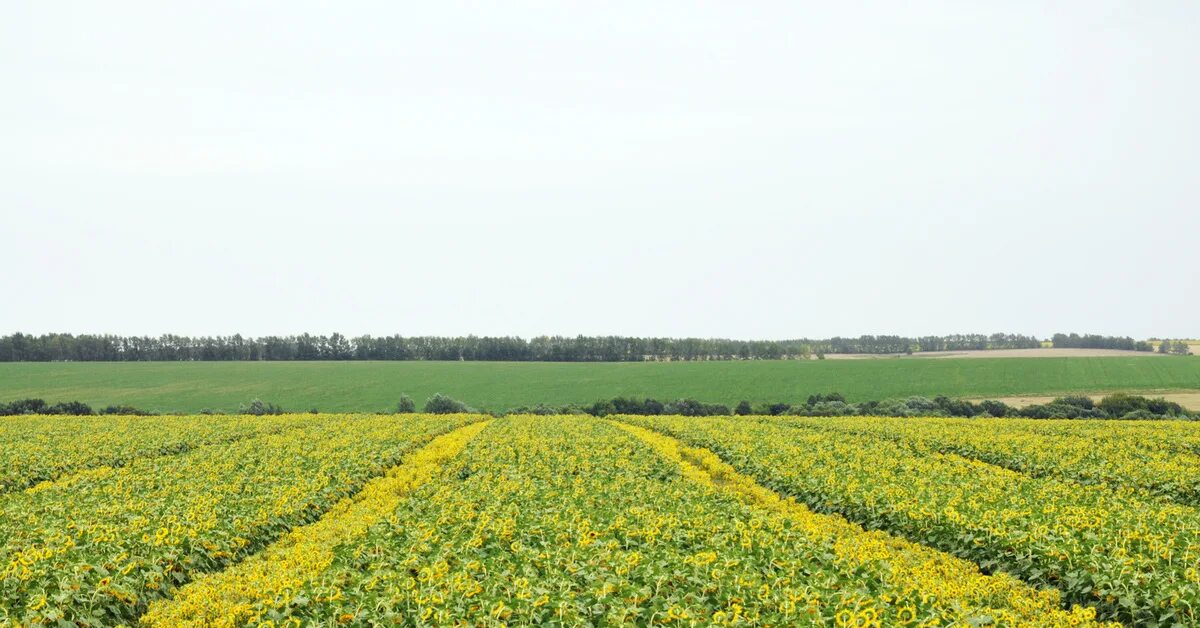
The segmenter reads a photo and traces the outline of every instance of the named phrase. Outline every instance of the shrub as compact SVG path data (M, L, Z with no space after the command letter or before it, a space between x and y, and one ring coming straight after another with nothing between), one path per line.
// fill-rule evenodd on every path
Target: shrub
M539 403L533 406L523 406L509 410L506 414L522 414L545 415L576 415L585 414L584 410L572 405L568 405L558 406Z
M617 397L610 400L616 414L642 415L646 414L644 401L638 400L633 398Z
M979 407L982 411L980 416L986 414L992 417L1002 417L1009 416L1015 413L1015 409L1002 402L994 400L984 400L979 403Z
M777 416L785 414L791 410L791 405L784 403L773 403L766 406L767 413L773 416Z
M1053 404L1062 405L1072 405L1089 410L1095 408L1095 403L1090 397L1079 395L1058 397L1052 401Z
M0 416L9 415L31 415L35 414L48 415L90 415L95 414L89 405L79 401L61 402L51 406L41 399L26 399L12 402L8 404L0 404Z
M1122 417L1136 410L1146 410L1156 415L1173 417L1188 416L1187 411L1177 403L1167 401L1161 397L1152 399L1141 396L1118 393L1106 396L1098 403L1097 407L1113 417Z
M616 408L612 401L608 400L599 400L592 404L592 405L587 412L592 415L601 417L616 414Z
M746 400L741 400L737 405L734 410L734 414L743 416L752 414L753 410L750 402Z
M1187 411L1178 403L1168 401L1161 397L1147 400L1147 409L1151 412L1158 415L1175 417L1180 416L1188 416Z
M127 405L110 405L100 410L99 414L104 415L123 415L146 416L150 416L155 413ZM207 409L200 412L203 414L215 414L217 413Z
M240 404L239 413L243 414L260 416L265 415L279 415L284 413L282 408L272 403L266 402L256 398L252 400L249 404Z
M855 405L847 404L842 401L822 401L812 405L800 406L792 410L792 414L807 416L852 416L858 414L858 409Z
M1027 406L1019 411L1020 416L1028 418L1045 419L1076 419L1107 418L1111 416L1100 409L1086 409L1076 405L1052 402L1047 404Z
M12 402L5 405L0 405L0 414L9 415L44 414L47 406L45 401L41 399L26 399Z
M462 402L440 393L436 393L426 401L424 412L434 414L447 414L466 413L473 412L471 408Z
M833 393L810 395L807 400L807 405L811 406L823 402L846 402L845 398L842 394L835 392L831 392Z
M722 404L706 404L693 399L686 398L677 400L665 405L664 413L685 416L709 416L730 415L730 409L726 406Z
M406 394L401 394L396 406L395 412L399 414L407 414L416 412L416 407L415 402L411 397Z
M73 415L82 416L95 414L92 409L88 404L77 401L72 401L55 404L46 409L46 414Z
M941 411L942 409L937 402L928 398L920 396L912 396L902 401L903 406L912 412L919 414L927 412L933 413Z
M934 403L946 414L950 416L963 417L969 417L974 416L982 411L976 405L964 400L951 398L944 396L939 396L934 398Z

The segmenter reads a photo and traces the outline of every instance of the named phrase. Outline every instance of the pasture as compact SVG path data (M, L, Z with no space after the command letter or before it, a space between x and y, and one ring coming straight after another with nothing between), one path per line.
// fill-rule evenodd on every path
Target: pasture
M525 405L583 403L616 396L652 397L666 400L686 397L714 403L736 404L739 400L801 402L814 393L841 392L851 401L910 396L1005 397L1083 392L1200 391L1200 360L1189 357L1131 355L1118 357L927 359L593 363L508 362L272 362L0 363L0 400L36 397L51 401L78 400L96 407L119 403L161 412L233 411L252 398L267 400L293 411L371 412L391 409L402 392L421 402L436 392L444 393L480 409L501 410Z

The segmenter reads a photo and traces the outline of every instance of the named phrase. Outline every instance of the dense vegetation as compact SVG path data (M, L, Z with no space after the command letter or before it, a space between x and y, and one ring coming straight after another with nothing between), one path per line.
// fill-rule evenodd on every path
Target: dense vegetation
M732 411L727 405L685 398L668 401L622 397L597 401L588 406L539 404L490 412L497 417L512 414L556 415L589 414L595 416L630 415L724 416L728 415L803 416L969 417L990 418L1000 417L1046 419L1189 419L1198 417L1177 404L1164 399L1124 394L1109 395L1096 402L1085 396L1068 396L1056 398L1052 402L1018 408L993 399L977 402L940 396L931 399L915 395L907 398L850 403L839 393L811 395L803 404L740 401ZM0 415L96 415L88 404L76 401L48 405L43 399L26 399L0 405ZM457 414L478 412L463 402L439 393L426 400L423 411L428 414ZM275 404L256 399L239 407L238 414L263 416L284 414L284 409ZM151 413L129 406L109 406L98 414L146 415ZM415 402L406 394L401 394L394 413L415 413ZM208 409L201 414L220 414Z
M740 472L814 510L837 513L852 521L973 561L988 572L1010 574L1034 586L1061 592L1064 603L1094 607L1099 617L1136 626L1195 626L1200 619L1200 578L1193 557L1200 555L1200 513L1190 504L1164 500L1139 489L1141 463L1168 446L1178 462L1164 469L1172 478L1185 483L1198 461L1193 447L1196 423L1171 422L1156 430L1143 430L1137 423L1123 422L1097 433L1095 422L1024 422L1022 431L1005 430L981 445L998 445L976 454L969 436L982 426L945 419L910 419L930 424L924 434L856 432L862 420L833 418L822 420L655 417L629 417L624 419L714 452ZM1043 462L1056 457L1059 473L1016 471L1026 461ZM1007 421L983 419L1002 430ZM1058 438L1038 438L1049 430L1062 435ZM1095 484L1077 481L1099 473ZM1027 625L998 621L996 625Z
M911 359L585 363L506 362L252 362L0 363L0 402L35 397L51 401L78 400L97 408L126 404L158 412L197 413L207 409L229 413L253 398L269 400L291 411L377 412L394 410L400 391L411 395L417 408L439 391L480 410L500 410L533 404L589 404L598 399L629 397L669 400L689 398L733 406L741 400L768 400L799 404L817 392L839 391L851 402L915 396L983 399L1028 395L1102 394L1112 392L1154 392L1200 389L1200 360L1193 357L1164 357L1132 353L1127 357Z
M1191 355L1191 348L1188 342L1183 340L1175 340L1163 339L1160 343L1157 350L1160 353L1174 355Z
M0 576L0 624L102 626L631 624L913 626L1088 626L1111 620L1139 626L1190 626L1200 621L1200 579L1193 559L1200 550L1200 424L1005 419L593 416L493 418L475 415L299 415L276 417L20 417L0 423L0 551L7 567Z
M978 565L916 540L862 527L835 513L819 513L775 493L708 452L628 423L580 417L409 416L405 417L292 415L288 417L182 417L172 422L120 416L115 435L79 418L65 431L55 422L32 416L8 427L15 438L0 444L0 466L29 457L62 463L39 478L17 477L0 508L0 551L9 566L0 579L0 624L96 626L373 625L626 624L781 625L966 625L983 616L987 625L1092 626L1096 609L1063 606L1063 595L1002 573L984 573ZM190 421L209 428L207 436L197 441L185 428ZM1162 570L1156 586L1170 586L1172 572ZM170 451L183 438L191 448ZM121 464L103 466L110 455Z
M1053 335L1052 340L1053 348L1079 348L1110 349L1149 352L1153 351L1153 346L1147 341L1137 341L1128 337L1105 336L1090 334L1081 335L1074 333L1068 334L1058 333Z
M692 399L680 399L666 402L651 398L642 399L621 397L599 401L587 406L562 405L558 406L541 404L516 408L509 412L549 415L586 413L597 416L620 415L669 415L692 416L759 415L787 415L816 417L841 416L1022 418L1043 419L1123 419L1127 420L1180 418L1187 419L1197 417L1178 404L1164 399L1125 394L1108 395L1097 402L1086 396L1064 396L1047 403L1018 408L996 400L976 402L943 396L931 398L921 396L850 403L839 393L813 394L802 404L740 401L732 410L727 405L705 403Z
M931 351L1030 348L1041 346L1035 337L1001 333L911 337L866 335L856 338L772 340L743 340L688 338L648 338L613 336L540 336L536 338L472 336L459 337L345 336L341 334L249 337L239 335L190 337L177 335L139 336L48 334L35 336L18 333L0 337L0 361L17 362L56 361L284 361L327 360L427 360L605 362L661 360L709 360L804 359L812 355L861 353L892 354Z

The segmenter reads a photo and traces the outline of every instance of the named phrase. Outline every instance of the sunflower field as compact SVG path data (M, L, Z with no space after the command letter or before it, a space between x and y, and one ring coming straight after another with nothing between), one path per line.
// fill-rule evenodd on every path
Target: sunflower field
M261 417L17 417L0 422L0 624L17 626L686 625L970 626L1195 625L1200 621L1200 525L1193 482L1200 464L1200 432L1188 423L775 417L376 415L286 415Z

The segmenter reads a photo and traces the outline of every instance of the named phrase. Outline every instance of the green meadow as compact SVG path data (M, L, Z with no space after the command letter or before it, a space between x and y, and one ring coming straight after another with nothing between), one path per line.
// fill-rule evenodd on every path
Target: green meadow
M1110 357L935 359L594 363L505 362L274 362L0 363L0 402L36 396L51 402L78 400L96 407L120 403L161 412L232 411L252 397L274 402L289 410L377 411L390 409L402 392L411 395L420 406L427 397L440 391L478 408L496 410L540 403L585 403L616 396L652 397L667 400L684 397L730 404L740 400L801 402L810 394L837 391L854 401L915 395L973 397L1121 391L1200 390L1200 358L1134 356Z

